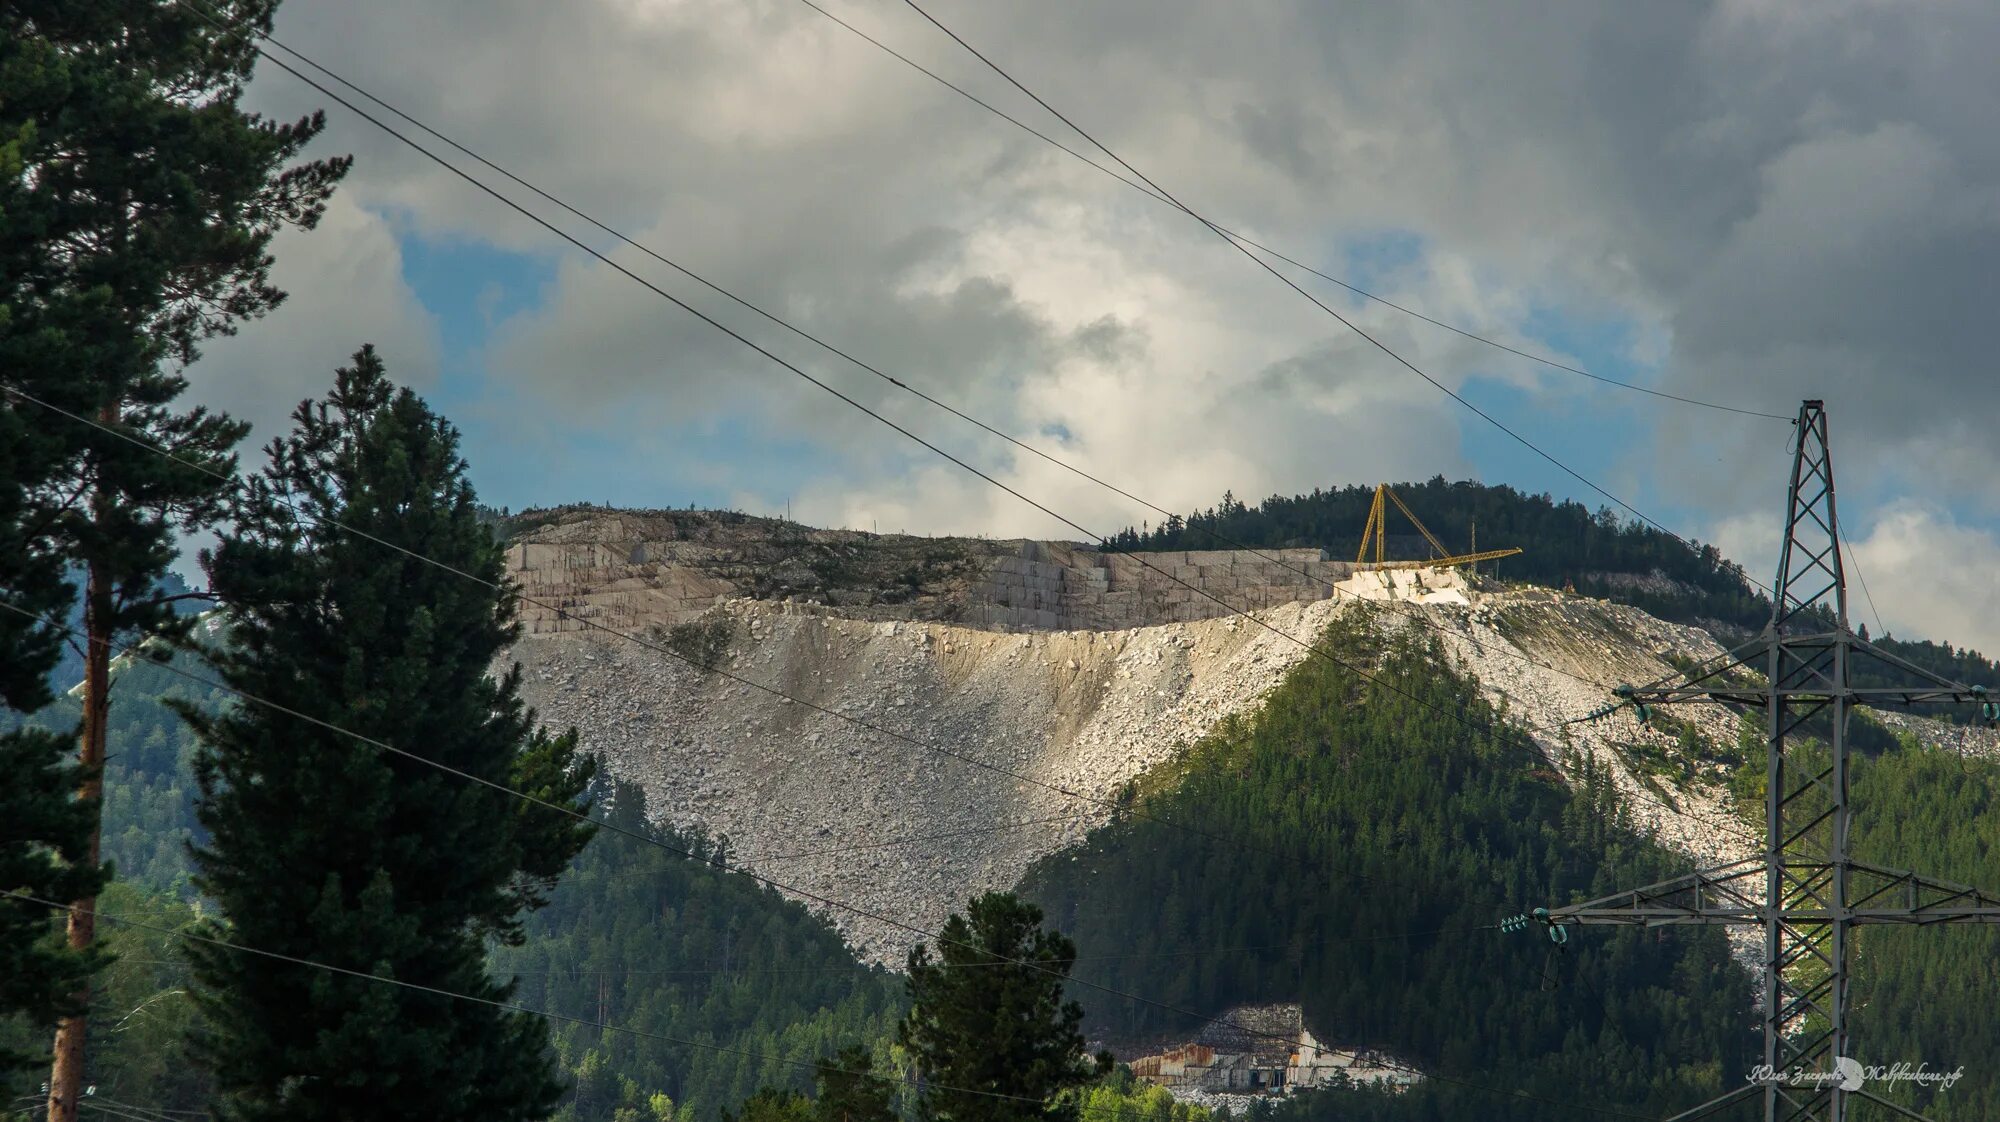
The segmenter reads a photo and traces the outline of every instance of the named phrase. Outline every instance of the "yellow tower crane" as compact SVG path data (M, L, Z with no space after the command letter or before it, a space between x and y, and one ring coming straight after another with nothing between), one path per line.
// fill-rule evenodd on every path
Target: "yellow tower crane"
M1387 484L1383 483L1376 488L1356 561L1357 566L1369 570L1450 567L1518 555L1523 552L1519 547L1454 555L1424 525L1403 501ZM1438 556L1426 561L1389 561L1385 559L1386 543L1386 500L1395 505L1419 531ZM1374 562L1367 561L1371 540L1375 548Z

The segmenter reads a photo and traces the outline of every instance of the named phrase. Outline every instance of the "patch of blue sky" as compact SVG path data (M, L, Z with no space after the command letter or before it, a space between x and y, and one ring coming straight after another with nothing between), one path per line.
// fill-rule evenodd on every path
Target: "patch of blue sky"
M1482 360L1460 391L1466 399L1583 475L1670 525L1692 523L1699 515L1694 509L1649 509L1662 502L1653 488L1642 486L1627 495L1618 480L1632 478L1632 456L1649 441L1652 419L1647 408L1659 401L1496 350ZM1516 329L1530 350L1616 380L1648 386L1659 372L1635 360L1643 329L1630 318L1538 305ZM1611 504L1600 494L1483 419L1439 394L1440 405L1456 414L1464 454L1483 481L1508 483L1524 491L1575 499L1594 508ZM1404 229L1345 234L1329 246L1327 256L1341 265L1333 274L1352 285L1391 298L1422 275L1430 247L1426 238ZM1336 306L1376 312L1381 306L1318 281L1311 289ZM1418 323L1412 330L1422 333L1444 329Z
M1649 448L1659 408L1692 408L1495 351L1461 387L1461 394L1476 405L1586 479L1672 528L1688 527L1700 521L1701 511L1665 502L1662 489L1649 485L1650 473L1635 469ZM1536 307L1518 328L1528 347L1555 360L1630 385L1649 386L1659 373L1634 359L1642 325L1622 317L1586 315L1558 307ZM1574 499L1594 508L1619 505L1489 422L1461 408L1459 422L1465 454L1488 480L1507 482L1519 489Z
M405 233L399 239L404 280L436 321L442 352L440 407L449 415L453 397L485 391L482 356L495 328L510 318L539 307L555 275L557 261L555 255L525 254L466 239L429 239Z
M1338 269L1330 269L1322 262L1301 258L1304 262L1322 270L1354 287L1389 295L1385 290L1396 287L1399 279L1421 269L1426 253L1426 240L1410 231L1385 230L1359 234L1345 234L1330 245L1326 258L1338 262ZM1362 311L1370 302L1350 291L1329 285L1318 278L1294 275L1293 279L1331 305L1346 310Z
M516 509L584 502L627 508L734 508L761 515L782 514L789 498L803 494L815 481L837 475L848 464L817 446L764 431L756 421L725 416L690 425L671 425L639 433L623 426L600 431L572 426L523 434L524 425L503 423L487 431L468 430L465 450L483 501ZM522 435L503 439L503 428Z

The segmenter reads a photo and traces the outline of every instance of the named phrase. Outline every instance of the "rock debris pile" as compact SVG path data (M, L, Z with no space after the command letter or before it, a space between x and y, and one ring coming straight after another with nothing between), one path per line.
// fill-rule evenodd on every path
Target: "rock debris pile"
M1428 628L1560 769L1586 754L1606 764L1641 826L1700 865L1750 855L1726 795L1721 757L1737 743L1736 717L1713 706L1691 706L1643 728L1626 712L1595 723L1565 724L1607 704L1616 684L1649 682L1720 651L1706 631L1663 623L1634 608L1546 590L1473 587L1457 572L1417 570L1349 575L1333 599L1304 599L1254 613L1115 630L993 630L933 619L857 618L853 607L698 590L706 608L650 635L736 676L736 681L597 631L532 631L510 653L525 669L524 693L551 727L578 726L586 749L602 755L613 773L643 785L659 818L729 839L732 863L779 882L826 913L865 959L898 967L910 946L974 893L1013 886L1033 862L1075 844L1105 819L1122 786L1234 714L1251 712L1336 616L1359 601L1387 601L1384 624ZM626 571L617 576L617 595L645 596L647 582ZM874 918L826 907L819 900L842 901ZM1931 736L1932 721L1898 726Z

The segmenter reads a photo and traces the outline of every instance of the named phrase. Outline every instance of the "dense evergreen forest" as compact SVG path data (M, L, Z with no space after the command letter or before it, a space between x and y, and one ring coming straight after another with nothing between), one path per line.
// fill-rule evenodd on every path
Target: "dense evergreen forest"
M1868 1065L1924 1064L1932 1071L1963 1069L1963 1078L1947 1091L1906 1082L1871 1088L1940 1122L2000 1119L2000 1021L1992 1013L2000 998L2000 927L1968 925L1933 927L1869 926L1857 932L1852 1007L1855 1058ZM1855 758L1850 782L1855 813L1851 850L1854 858L1992 891L2000 888L2000 765L1902 739L1899 750ZM1747 821L1762 829L1759 805L1739 806ZM1745 769L1761 773L1765 756L1758 747Z
M1301 1000L1315 1029L1339 1044L1378 1046L1442 1076L1402 1095L1356 1090L1301 1097L1273 1107L1304 1122L1546 1118L1547 1103L1507 1101L1468 1083L1667 1114L1741 1078L1754 1050L1750 981L1712 932L1581 933L1561 952L1538 933L1485 930L1502 915L1685 871L1682 863L1629 830L1602 775L1569 789L1517 740L1467 728L1504 719L1418 638L1384 639L1355 623L1327 637L1337 649L1377 665L1393 689L1373 686L1320 659L1301 664L1255 718L1234 722L1134 787L1135 811L1030 873L1026 889L1080 945L1074 989L1093 1036L1130 1049L1190 1036L1200 1022L1161 1005L1209 1015L1244 1001ZM595 840L528 925L524 946L494 948L494 967L519 979L515 1000L564 1017L618 1024L651 1037L559 1024L553 1038L570 1089L558 1116L573 1122L715 1122L760 1088L806 1089L814 1061L859 1042L886 1067L906 997L899 977L859 966L827 923L719 865L717 842L648 825L641 792L606 782L596 800L609 820L696 855L685 859L607 832ZM194 836L191 736L168 700L215 708L223 696L142 659L118 672L107 774L105 851L119 875L100 908L147 926L107 924L107 941L120 957L95 994L91 1069L104 1100L195 1112L209 1107L209 1087L181 1044L195 1018L180 944L171 934L198 919L183 840ZM1945 1094L1903 1086L1894 1093L1943 1121L2000 1117L2000 1026L1986 1013L2000 996L2000 962L1989 929L1872 929L1860 938L1856 1036L1868 1062L1966 1066L1965 1078ZM1856 764L1857 855L1969 883L2000 886L2000 766L1893 740L1875 729L1888 746ZM1978 679L1991 665L1973 653L1934 646L1954 673ZM52 728L74 723L73 700L32 718ZM1746 781L1760 776L1755 737L1740 745ZM1132 1112L1186 1115L1135 1091ZM0 1022L0 1046L46 1047ZM1230 840L1218 843L1148 818L1166 818ZM1112 997L1093 985L1147 995L1157 1006ZM3 1090L8 1100L32 1088L27 1074Z
M1748 975L1730 961L1721 934L1692 928L1579 940L1563 953L1539 930L1505 934L1489 929L1506 914L1683 872L1685 862L1634 835L1615 807L1606 780L1588 772L1573 791L1516 735L1481 731L1503 722L1431 643L1412 636L1381 639L1363 622L1341 622L1322 643L1348 661L1379 666L1379 686L1325 659L1304 660L1253 719L1230 724L1140 786L1136 813L1094 834L1081 852L1047 859L1028 876L1024 887L1080 945L1075 978L1209 1015L1238 1002L1299 1001L1316 1033L1333 1044L1379 1048L1438 1075L1568 1102L1606 1103L1664 1114L1740 1082L1751 1053ZM1516 1102L1470 1086L1435 1079L1404 1095L1338 1092L1311 1098L1317 1118L1543 1119L1548 1103ZM1093 1031L1129 1047L1191 1038L1200 1021L1082 989Z
M1450 549L1470 553L1475 528L1480 549L1520 547L1525 552L1482 567L1504 578L1557 587L1569 582L1581 593L1629 602L1670 621L1713 621L1753 631L1769 617L1769 605L1744 578L1744 570L1711 546L1689 544L1605 508L1594 512L1583 504L1470 481L1449 482L1439 475L1425 482L1390 485ZM1355 558L1375 493L1373 484L1323 489L1292 497L1272 496L1253 508L1226 493L1217 506L1138 531L1128 529L1113 539L1113 545L1134 549L1323 548L1335 559ZM1389 514L1391 559L1419 560L1431 555L1425 542L1397 511ZM1674 583L1672 592L1635 587L1633 579L1656 575Z
M553 1033L562 1065L573 1086L557 1117L568 1122L714 1122L761 1086L802 1089L812 1085L812 1063L853 1042L886 1052L905 1002L900 978L859 965L828 923L713 861L717 844L647 824L643 793L608 781L597 794L601 811L617 824L701 857L690 860L609 832L596 839L559 883L549 907L531 916L524 946L494 948L495 973L521 979L514 1000L538 1010L635 1029L654 1038L560 1023ZM170 933L192 926L202 909L190 883L186 841L199 837L193 810L193 734L167 704L175 698L213 710L226 696L142 659L118 673L107 769L104 847L118 877L100 909L147 925L106 924L107 940L120 958L106 973L92 1006L109 1018L92 1038L91 1070L108 1098L172 1110L204 1111L210 1091L199 1068L187 1063L182 1040L196 1015L186 992L185 944ZM0 1021L0 1046L44 1051L47 1041ZM31 720L52 728L74 722L74 701L66 699ZM0 1120L10 1117L6 1103L33 1087L30 1071L0 1090ZM174 664L205 676L198 663L184 657ZM0 723L23 719L0 712Z
M1449 482L1438 475L1425 482L1390 485L1449 548L1470 553L1474 528L1481 549L1521 547L1524 554L1485 564L1481 570L1503 578L1552 587L1574 586L1578 593L1633 605L1661 619L1704 626L1730 646L1762 628L1772 613L1769 598L1747 578L1744 564L1723 557L1714 546L1683 540L1605 508L1593 511L1583 504L1470 481ZM1226 493L1217 505L1152 527L1129 528L1110 539L1115 548L1141 550L1319 547L1338 560L1356 556L1375 487L1352 485L1287 497L1273 495L1253 508ZM1941 641L1877 637L1882 648L1934 673L2000 689L2000 666L1980 653ZM1396 559L1421 559L1430 555L1425 541L1392 510L1390 552ZM1861 685L1899 684L1903 679L1879 669L1860 667ZM1853 622L1865 636L1867 631L1855 606ZM1752 572L1773 559L1752 558ZM1963 720L1964 714L1939 712L1940 717Z
M574 1086L558 1117L566 1122L711 1122L762 1087L802 1090L813 1084L812 1065L851 1043L869 1045L883 1066L905 999L901 977L859 965L829 923L744 876L727 872L720 865L726 847L696 834L686 836L648 822L643 793L634 785L616 783L603 786L598 803L608 821L696 856L684 858L612 832L602 832L560 882L550 906L530 917L524 946L494 950L495 973L520 977L516 1000L536 1009L653 1034L606 1032L571 1023L555 1026L556 1046Z
M1341 626L1326 643L1347 658L1375 660L1388 687L1370 685L1323 659L1302 662L1254 719L1231 724L1137 787L1135 812L1093 834L1083 850L1040 863L1024 885L1079 942L1078 980L1149 997L1159 1005L1120 1001L1083 988L1092 1031L1132 1048L1190 1039L1202 1023L1160 1006L1211 1015L1236 1002L1300 1001L1315 1032L1337 1044L1380 1047L1443 1076L1569 1101L1589 1101L1663 1116L1736 1084L1756 1057L1750 980L1712 930L1578 931L1564 952L1533 930L1512 936L1478 928L1539 901L1581 899L1687 871L1686 863L1631 832L1615 809L1607 783L1587 768L1571 791L1516 741L1473 732L1453 716L1492 720L1473 683L1446 668L1430 643L1407 637L1385 642ZM1868 928L1859 939L1855 993L1857 1051L1868 1064L1919 1063L1967 1074L1949 1093L1900 1085L1894 1095L1941 1120L2000 1118L2000 1025L1989 1014L2000 993L1996 932L1977 926L1952 929ZM1855 764L1856 856L1964 883L2000 886L2000 766L1907 741ZM1288 1101L1277 1110L1302 1122L1549 1118L1547 1104L1510 1104L1486 1090L1434 1081L1411 1093L1329 1092ZM1743 739L1743 814L1756 817L1762 754L1756 736Z

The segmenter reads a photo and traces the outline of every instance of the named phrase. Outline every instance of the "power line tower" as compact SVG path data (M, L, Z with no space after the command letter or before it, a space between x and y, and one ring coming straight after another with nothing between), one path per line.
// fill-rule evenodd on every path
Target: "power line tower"
M1860 638L1850 631L1826 415L1822 401L1806 400L1800 411L1771 621L1757 638L1682 675L1616 692L1644 721L1656 706L1707 700L1766 713L1767 747L1764 854L1597 900L1536 911L1555 937L1570 925L1642 926L1728 924L1763 928L1763 1066L1755 1080L1675 1119L1697 1119L1761 1095L1767 1122L1849 1122L1852 1101L1866 1098L1902 1116L1922 1117L1867 1090L1849 1047L1849 968L1853 927L1864 924L2000 923L2000 896L1851 857L1847 720L1854 705L1973 704L1990 723L2000 716L1986 690L1941 678ZM1871 663L1891 685L1856 686L1855 671Z

